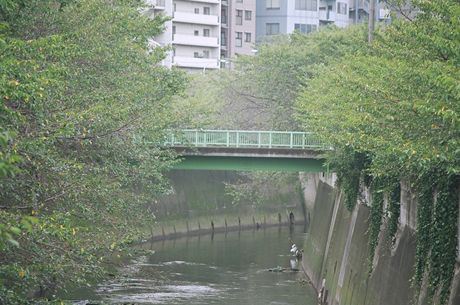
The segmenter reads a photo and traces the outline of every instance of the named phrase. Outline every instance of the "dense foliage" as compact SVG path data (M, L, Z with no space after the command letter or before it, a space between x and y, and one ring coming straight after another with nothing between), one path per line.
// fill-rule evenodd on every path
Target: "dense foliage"
M381 214L381 198L371 204L371 250L375 249L376 229L382 221L380 214L388 218L388 237L394 241L399 215L400 187L398 182L402 179L412 182L413 191L419 194L416 277L418 286L427 270L430 296L440 290L441 305L446 303L457 253L458 190L459 186L460 160L460 4L452 0L436 1L411 1L417 11L416 17L407 16L393 21L390 26L381 26L377 32L375 41L360 53L346 55L323 67L318 67L318 74L307 83L304 92L298 99L299 118L305 129L315 131L334 147L341 160L349 160L336 167L338 175L357 180L356 175L385 181L384 190L388 201L386 213ZM356 158L357 153L369 157L351 170L347 164ZM342 185L349 196L356 197L356 183L351 186L347 184ZM362 168L361 173L354 173Z
M176 124L170 98L181 90L185 80L182 73L160 67L158 63L165 56L162 48L149 49L147 40L163 31L163 17L148 18L138 13L142 1L106 0L25 0L19 1L1 0L0 5L0 216L0 304L25 304L30 297L51 297L63 282L73 280L80 281L85 274L99 275L101 255L104 249L109 252L132 240L136 233L136 224L151 222L154 216L147 212L155 197L167 188L161 172L173 162L170 154L160 148L164 131Z
M299 100L299 109L306 128L321 133L327 141L337 147L349 146L356 150L372 154L372 171L377 175L408 170L414 172L423 171L434 167L445 170L447 174L458 174L459 168L459 97L459 56L458 3L454 1L438 1L432 4L424 2L418 17L413 21L395 20L392 26L383 29L378 33L379 37L367 52L338 58L334 64L324 67L318 76L309 82L304 94Z
M358 52L365 44L365 35L364 28L353 28L348 31L337 31L330 27L310 35L295 33L289 36L279 36L268 42L257 45L257 56L240 56L231 62L232 70L222 72L211 80L214 87L220 88L213 99L220 100L223 108L219 115L218 127L238 129L267 130L292 130L299 127L298 123L293 119L295 100L299 94L302 87L316 72L318 66L327 65L337 57Z

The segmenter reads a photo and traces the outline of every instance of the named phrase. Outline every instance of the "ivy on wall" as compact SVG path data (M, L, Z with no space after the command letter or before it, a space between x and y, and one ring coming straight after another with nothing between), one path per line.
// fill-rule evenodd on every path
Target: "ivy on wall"
M368 232L369 236L369 271L372 272L372 266L376 248L378 244L380 232L383 220L383 216L384 194L379 179L375 179L372 183L371 187L372 191L372 197L371 201L369 219L368 218L369 224Z
M357 202L360 190L360 182L362 178L366 182L368 181L366 173L366 170L369 166L370 158L368 154L361 152L356 152L350 147L346 147L343 149L339 149L329 156L329 166L334 169L337 176L337 185L344 191L345 197L345 205L349 211L352 211Z
M400 214L400 210L401 188L400 183L397 179L396 181L391 181L388 186L388 205L387 209L388 221L388 239L392 244L395 242L399 221Z
M429 284L428 288L429 296L433 296L439 289L441 304L446 304L449 296L451 283L454 273L455 264L457 256L457 240L456 238L458 222L458 197L455 180L457 179L447 176L440 176L436 188L435 200L431 225L431 234L428 247L430 248L428 259L428 265L424 265L428 272Z

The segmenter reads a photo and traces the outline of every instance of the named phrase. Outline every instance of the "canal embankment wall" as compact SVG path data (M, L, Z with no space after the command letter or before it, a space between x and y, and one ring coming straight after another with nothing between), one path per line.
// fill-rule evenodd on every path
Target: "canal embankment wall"
M327 294L328 305L406 305L410 304L421 305L427 304L427 299L423 290L419 296L411 285L414 272L416 245L416 212L417 206L416 197L410 188L409 184L403 182L401 186L401 209L399 225L395 243L386 239L385 228L381 234L372 264L372 271L370 273L368 223L370 210L368 205L369 191L364 189L357 204L352 212L348 211L342 201L342 194L335 186L335 175L301 173L300 176L307 213L310 220L306 244L304 250L303 263L306 272L317 290ZM458 258L449 303L453 305L460 304L460 258Z
M416 242L417 203L416 198L408 183L401 182L401 207L398 231L394 242L387 240L384 228L380 236L370 272L369 253L369 190L363 189L359 201L352 212L348 211L343 203L343 195L335 186L335 175L323 173L299 173L299 185L289 184L275 188L272 196L262 205L235 205L226 189L226 184L237 183L241 173L234 171L226 171L188 170L169 173L173 190L169 196L164 197L154 204L157 221L153 222L150 235L155 241L187 236L228 232L238 230L255 230L271 226L280 226L289 224L289 212L294 213L296 223L306 223L308 232L304 250L303 265L308 276L317 290L327 292L328 305L428 305L424 291L418 296L411 284L414 273ZM449 304L454 305L460 304L460 256L456 266Z
M150 229L150 239L157 241L187 236L217 233L222 233L241 230L256 230L274 226L283 226L288 225L292 222L299 224L305 224L305 207L299 181L291 184L288 180L280 185L265 187L273 191L266 196L264 202L256 204L246 203L235 203L227 188L228 185L240 183L241 179L245 179L244 173L236 171L206 170L173 170L167 174L172 188L170 194L161 198L152 204L151 208L156 217Z

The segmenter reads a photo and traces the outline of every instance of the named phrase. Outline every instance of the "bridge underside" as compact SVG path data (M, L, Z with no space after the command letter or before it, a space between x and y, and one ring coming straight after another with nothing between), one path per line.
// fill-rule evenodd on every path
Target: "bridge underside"
M271 157L257 156L246 157L238 156L209 156L183 155L181 158L182 161L176 164L172 169L203 170L224 170L247 171L273 171L296 172L326 172L327 170L324 164L324 159L314 158L288 158L269 156Z

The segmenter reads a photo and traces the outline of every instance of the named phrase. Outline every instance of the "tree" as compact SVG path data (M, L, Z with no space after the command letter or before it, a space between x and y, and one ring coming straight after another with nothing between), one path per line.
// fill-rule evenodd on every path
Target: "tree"
M224 101L224 113L231 114L223 117L232 125L248 129L270 129L289 130L298 128L298 123L293 119L295 101L301 89L315 74L318 66L327 66L330 62L347 54L353 54L360 51L365 45L365 29L361 27L354 27L349 31L339 31L333 27L326 27L317 32L308 34L295 33L291 35L277 37L269 43L262 43L257 46L258 53L254 56L239 56L234 63L235 69L221 74L221 96Z
M445 304L448 296L457 254L458 188L460 168L460 73L460 6L457 0L412 1L418 13L414 19L407 16L386 27L381 27L373 44L363 53L346 55L328 66L320 67L316 76L308 84L298 100L299 117L305 129L314 131L334 147L332 157L347 193L355 193L359 184L349 181L369 177L378 181L379 189L374 191L388 191L393 203L400 197L394 182L403 179L411 181L419 196L417 232L417 257L415 282L418 287L425 273L428 277L430 297L440 290L440 303ZM347 165L359 155L364 156L360 174L351 176ZM382 213L377 211L382 206L377 202L373 220L378 226ZM397 223L397 216L390 221L392 233ZM399 209L396 204L389 208L395 216Z
M85 272L100 274L99 262L96 255L104 248L111 251L133 239L136 229L134 223L153 220L149 208L156 196L168 188L162 173L173 161L173 155L161 147L166 130L176 124L171 98L183 89L186 80L182 72L161 67L158 62L166 55L163 48L148 49L148 39L162 32L164 17L158 17L151 19L138 13L142 2L121 0L45 1L0 1L1 38L0 87L0 129L2 151L0 155L0 217L4 232L17 232L13 239L20 245L0 239L1 284L0 295L1 303L26 303L24 297L34 291L40 296L49 296L63 280L80 280Z

